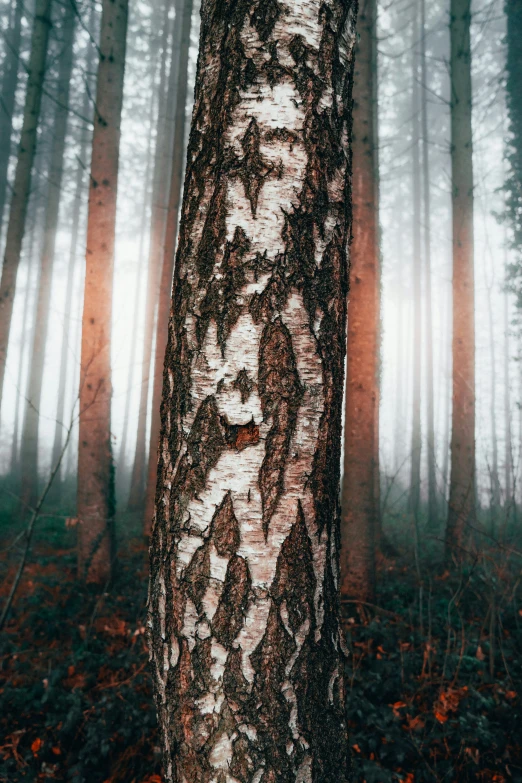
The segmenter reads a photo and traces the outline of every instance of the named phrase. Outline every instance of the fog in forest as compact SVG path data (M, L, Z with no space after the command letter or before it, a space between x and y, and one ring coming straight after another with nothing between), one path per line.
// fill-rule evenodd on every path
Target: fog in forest
M90 783L347 783L347 781L522 781L520 591L522 532L522 5L520 0L360 0L355 34L353 0L0 0L0 714L17 715L13 730L0 719L0 781L70 780ZM348 645L343 720L354 769L336 780L314 776L291 742L315 744L294 722L302 705L294 681L306 680L316 663L296 674L307 633L319 637L324 610L335 618ZM242 678L291 725L285 761L272 760L252 740L257 728L227 736L227 746L216 724L191 760L186 719L174 704L186 693L167 672L175 670L185 641L194 655L184 716L218 705L224 676L215 659L210 678L193 629L201 627L228 662L242 648ZM277 535L278 555L256 550L245 532L255 528L256 510L240 518L240 489L254 448L266 448L253 487L267 548L274 514L297 497L297 523ZM342 248L340 272L332 260L336 214L320 188L342 180L346 225L353 246ZM284 216L281 245L266 230L266 252L254 255L249 234L268 209L265 196L273 190L273 215ZM308 191L316 199L302 231L302 272L293 270L293 222ZM343 329L342 346L348 345L341 407L340 374L331 369L344 350L332 336L330 355L321 336L324 322ZM249 558L273 568L273 585L231 572ZM258 685L284 635L295 647L282 670ZM277 371L261 369L269 328L279 329ZM178 558L182 600L170 593L160 562ZM318 575L325 553L320 514L329 509L325 527L331 560L341 565L324 581ZM279 122L265 106L266 96L290 95L288 84L304 99L284 99ZM291 313L306 310L312 340L297 340ZM312 691L319 702L334 699L336 673ZM185 744L169 747L170 721L184 723ZM351 258L346 333L339 298ZM255 652L248 651L247 627L268 626ZM244 340L245 367L238 373L228 347ZM229 196L240 183L251 214L231 225L244 207ZM315 423L305 395L325 401L320 424ZM308 39L293 15L320 19ZM33 673L21 654L42 647ZM294 432L316 432L315 453ZM238 615L221 615L223 589ZM240 765L237 735L252 743ZM245 104L252 115L245 133L238 118ZM323 362L313 381L312 344ZM308 167L300 183L301 133ZM216 442L232 464L230 484ZM240 419L250 404L262 418ZM315 258L315 273L308 279L307 253ZM299 479L291 474L290 456L301 466ZM177 639L177 605L185 607ZM277 610L280 636L269 626ZM212 506L206 529L196 528Z

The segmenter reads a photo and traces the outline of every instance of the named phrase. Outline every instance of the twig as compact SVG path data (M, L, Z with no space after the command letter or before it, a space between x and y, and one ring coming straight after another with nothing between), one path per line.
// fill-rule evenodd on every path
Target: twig
M1 615L0 620L0 631L2 631L24 570L30 546L35 524L39 516L39 513L45 501L49 491L60 468L62 460L68 445L75 421L73 420L68 429L64 445L42 494L36 506L33 510L26 532L26 538L24 551L15 577Z

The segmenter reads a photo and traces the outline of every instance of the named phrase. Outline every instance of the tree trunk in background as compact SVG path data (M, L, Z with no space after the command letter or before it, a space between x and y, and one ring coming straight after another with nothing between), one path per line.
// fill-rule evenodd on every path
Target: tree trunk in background
M513 517L515 510L514 490L513 486L514 482L513 457L511 426L511 409L510 376L509 367L510 363L509 314L509 299L506 291L503 298L504 302L504 387L504 412L505 434L505 500L506 520Z
M425 361L426 369L427 436L428 492L428 528L436 531L439 522L438 515L436 469L435 421L434 400L433 320L432 305L431 244L431 204L429 147L430 143L428 121L428 77L426 51L426 38L427 34L426 17L426 0L421 0L421 86L422 90L421 111L422 138L423 180L424 229L424 247L425 291L426 303L425 307L426 349Z
M378 517L379 513L377 487L379 466L376 422L379 410L379 339L380 323L379 300L378 179L376 153L377 144L374 107L375 95L374 49L376 45L376 0L361 0L357 26L359 38L355 56L353 142L353 179L352 190L353 212L353 236L350 254L350 294L348 308L348 352L345 404L344 469L342 492L341 598L373 601L375 597L375 560Z
M84 121L81 131L78 163L76 171L75 190L71 223L71 236L67 272L64 320L62 337L56 420L52 454L52 465L56 464L62 451L64 435L70 423L65 421L65 409L66 389L69 371L69 359L71 352L72 315L73 307L75 274L77 265L77 250L79 235L81 211L84 199L84 190L85 172L88 168L87 160L90 129ZM88 42L85 70L88 79L93 69L94 61L94 48L92 40ZM83 95L82 111L82 117L87 118L90 112L91 98L90 91L87 84ZM58 501L61 495L62 483L58 475L53 486L54 498ZM93 3L89 28L90 34L94 35L94 5Z
M159 470L151 549L151 578L148 626L155 692L164 749L166 781L244 780L346 782L348 770L338 599L339 474L347 288L347 245L350 233L349 154L354 5L346 0L308 0L284 5L272 0L241 0L233 4L204 0L195 105L189 147L162 401Z
M402 414L404 399L404 373L406 365L404 360L405 346L404 331L405 309L404 285L403 264L398 264L397 323L396 368L395 406L394 437L394 476L399 477L404 457L402 449L405 423ZM403 236L402 225L398 224L397 249L399 259L403 259Z
M61 195L68 113L70 84L73 64L73 47L75 24L75 14L71 5L66 5L62 21L63 37L59 65L49 178L46 203L44 232L36 306L36 321L30 358L28 387L21 446L21 468L22 478L21 495L22 501L26 506L35 507L38 495L38 431L48 329L54 257Z
M418 525L420 508L422 435L421 428L421 348L422 344L421 301L421 180L420 153L421 122L419 57L417 49L419 42L419 17L417 0L415 0L412 45L413 71L412 108L412 148L413 224L412 228L413 240L413 330L412 334L413 348L413 379L411 461L411 482L409 507L414 517L415 525Z
M159 297L154 364L153 391L149 453L144 524L144 535L149 536L153 513L157 470L159 437L161 425L160 412L163 371L168 334L168 327L171 299L174 261L178 230L179 213L182 190L183 164L185 153L186 108L188 84L188 69L193 0L178 0L176 8L176 23L173 57L177 57L178 69L174 136L171 177L165 234L164 251Z
M464 544L467 523L474 514L475 492L475 363L473 197L471 48L470 44L471 0L451 0L450 38L451 42L451 140L453 231L453 397L450 492L446 540L447 556Z
M24 114L11 202L0 285L0 407L2 399L8 346L15 292L17 272L20 260L30 191L32 171L36 147L38 126L45 71L49 32L51 24L51 0L36 0L36 8L32 36Z
M36 240L39 232L38 207L34 203L33 208L34 212L30 232L29 244L27 255L27 278L22 317L23 330L21 339L20 354L18 367L17 384L18 397L15 406L15 411L10 472L17 482L20 477L19 447L20 412L23 411L26 394L22 392L22 383L24 368L26 361L26 350L32 342L34 327L32 315L35 311L33 296L35 287L33 277L38 244Z
M450 337L452 329L452 318L451 301L448 300L445 315L445 321L448 330L447 335L447 344L443 356L443 368L441 376L443 380L442 390L444 395L443 414L444 418L443 429L443 450L442 473L442 483L444 495L444 503L446 508L449 491L448 481L449 471L450 441L450 426L451 414L450 410L451 396L450 391L447 385L449 381L451 360L451 344Z
M506 44L506 99L508 112L510 137L507 158L511 167L505 184L506 192L506 213L512 233L511 238L516 260L515 270L513 275L518 307L522 307L522 146L522 48L521 44L522 32L522 5L519 0L505 0L505 8L507 27Z
M155 104L156 92L154 88L155 80L155 74L153 71L151 82L150 122L147 139L148 138L146 162L144 177L142 211L140 225L140 240L138 254L138 265L132 313L136 314L133 320L133 331L127 378L127 389L125 402L123 426L118 463L118 473L123 480L125 477L127 443L130 418L130 405L131 401L138 340L138 328L139 320L137 316L142 288L143 275L145 266L143 258L145 250L145 239L150 190L153 127L155 112Z
M8 168L11 151L11 145L12 123L15 106L16 91L18 82L18 71L22 24L23 0L13 0L12 15L8 30L4 33L6 49L3 65L2 83L0 98L0 231L1 238L3 224L3 217L6 200Z
M171 155L168 146L169 135L165 109L167 101L167 67L169 56L169 26L168 13L171 4L166 1L163 25L162 57L159 90L159 105L153 179L151 218L151 230L149 254L142 369L135 454L134 458L128 507L132 511L143 510L145 498L146 436L151 364L154 336L155 317L159 294L159 285L164 243L168 179L170 174L167 164L167 158Z
M488 319L491 374L490 418L492 438L492 462L490 469L491 497L490 497L491 531L493 535L497 531L497 525L501 502L501 493L499 477L498 452L498 444L496 407L497 403L496 387L497 383L495 340L493 319L492 296L492 283L486 286L487 290Z
M86 271L82 328L78 473L78 561L80 578L102 585L109 577L111 572L113 541L114 483L111 444L111 323L115 232L120 133L128 11L128 0L103 0L96 93L87 229Z

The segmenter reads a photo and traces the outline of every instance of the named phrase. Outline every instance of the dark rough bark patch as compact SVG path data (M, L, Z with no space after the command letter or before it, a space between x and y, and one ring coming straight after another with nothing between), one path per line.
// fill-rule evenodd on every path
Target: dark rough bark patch
M238 175L243 185L246 196L251 206L252 216L256 216L259 195L265 181L274 170L274 167L264 161L260 151L260 143L261 139L260 134L259 127L255 118L252 118L241 142L244 155L242 160L238 164Z
M187 452L181 460L174 483L179 492L189 493L192 498L204 489L208 473L216 464L221 454L226 447L226 441L221 425L216 402L214 396L209 396L201 404L198 410L191 430L187 440Z
M287 300L289 293L289 287L282 272L276 268L265 288L262 292L254 294L250 300L249 311L255 324L266 322L271 320L274 314L281 312ZM281 259L277 258L276 264Z
M224 691L231 708L237 710L240 704L244 704L248 697L248 683L243 675L242 666L242 649L238 647L230 652L226 663L223 681Z
M248 446L258 444L260 437L259 428L252 417L251 421L244 425L230 425L225 417L221 417L221 422L225 432L225 437L228 449L233 449L240 451Z
M303 390L300 381L290 333L280 318L265 327L260 343L258 384L264 420L272 419L272 426L267 436L265 456L259 474L259 485L261 494L263 513L263 527L266 538L271 519L277 507L280 498L284 491L284 471L286 466L291 440L295 430L297 415L303 394Z
M245 612L248 604L248 599L251 586L251 579L246 561L242 557L234 556L229 561L222 593L219 604L212 622L212 628L215 638L228 649L243 626Z
M261 41L266 42L270 36L275 25L281 14L281 7L277 0L260 0L254 10L251 16L251 22L260 37Z
M266 631L262 640L250 658L255 672L255 676L252 694L252 705L257 714L256 724L261 735L260 740L265 750L264 757L270 760L270 768L278 775L277 780L289 780L295 765L286 752L287 743L293 742L292 732L289 725L291 706L282 692L282 686L286 679L286 664L295 650L295 642L285 629L277 605L273 603L270 610Z
M288 624L294 634L307 619L312 619L316 581L313 566L311 543L306 524L302 507L299 500L296 521L284 542L278 559L275 578L271 588L271 594L274 600L279 606L284 602L288 613Z
M201 603L209 584L210 572L210 552L209 543L207 540L202 546L197 549L185 571L184 576L184 580L187 586L186 591L200 613L202 608Z
M245 283L247 267L243 261L250 248L250 243L242 228L236 227L232 242L226 242L219 276L214 276L209 285L204 299L200 307L200 315L198 319L196 333L199 347L201 347L211 319L216 320L218 341L224 357L226 343L231 330L242 312L242 307L237 296L238 292Z
M212 520L210 537L214 544L218 553L222 557L231 557L235 555L240 544L240 534L238 522L234 512L232 499L230 491L229 491L216 511Z
M244 367L239 373L232 387L240 392L242 405L243 404L248 401L252 391L255 387L255 383L248 374L247 370Z

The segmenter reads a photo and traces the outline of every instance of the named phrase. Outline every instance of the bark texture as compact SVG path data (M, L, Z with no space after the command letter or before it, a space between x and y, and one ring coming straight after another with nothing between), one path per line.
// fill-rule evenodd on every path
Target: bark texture
M452 179L453 267L453 340L452 346L453 376L453 396L450 491L446 541L447 556L462 546L468 521L474 513L475 493L475 371L474 288L472 117L471 55L470 40L471 0L452 0L450 14L451 68L451 145Z
M350 232L349 155L354 5L344 0L303 0L289 4L272 0L203 1L198 71L164 377L156 511L152 530L149 635L155 690L165 753L165 779L179 783L312 783L342 783L348 778L348 753L343 698L341 640L338 611L339 472L347 278L346 248Z
M0 286L0 406L2 399L4 378L16 284L16 280L23 242L34 158L36 150L37 134L46 63L49 33L51 22L51 0L36 0L24 111L23 122L18 150L18 155L12 194Z
M144 533L149 536L153 514L155 494L159 439L161 424L160 410L164 361L168 335L168 326L172 289L175 251L177 242L185 146L186 114L190 37L193 7L193 0L178 0L176 8L176 22L173 58L177 57L177 75L178 87L176 95L176 102L171 179L167 212L163 261L159 296L154 365L153 393L150 440L146 494L145 518Z
M28 386L21 447L22 499L24 504L34 507L38 497L38 441L39 419L49 318L54 256L61 195L68 112L70 84L73 64L73 47L75 24L75 15L71 6L66 6L62 19L62 46L58 76L58 85L56 93L56 108L53 125L53 136L46 205L43 245L40 265L36 307L36 327L34 332L30 357Z
M128 0L103 0L102 10L94 124L87 229L86 268L81 349L78 478L77 510L78 514L78 561L80 577L90 582L103 583L110 575L112 556L112 525L114 506L113 470L111 448L111 371L110 354L114 249L120 132L128 11Z
M359 37L355 59L353 139L353 236L350 254L350 295L348 309L348 351L345 408L344 470L342 500L341 594L343 598L373 601L375 596L375 561L378 513L378 432L377 423L379 403L379 337L380 323L379 292L378 189L376 149L374 69L376 38L376 0L362 0L359 5L358 26Z

